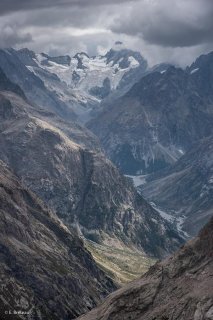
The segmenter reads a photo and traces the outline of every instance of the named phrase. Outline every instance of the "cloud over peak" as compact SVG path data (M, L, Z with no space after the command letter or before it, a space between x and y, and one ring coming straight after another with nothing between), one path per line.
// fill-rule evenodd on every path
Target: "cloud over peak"
M64 6L71 7L87 7L105 5L106 1L104 0L89 0L91 1L85 0L38 0L1 0L0 3L0 15L4 14L23 10L30 10L47 8L56 7L60 7ZM108 4L122 3L127 2L132 2L136 0L107 0L107 5Z
M121 40L128 47L141 52L152 64L164 61L185 65L191 62L197 55L213 50L213 0L87 0L0 0L0 47L18 47L27 46L34 51L63 54L74 54L78 51L86 51L92 54L109 49L116 40Z
M213 44L213 0L208 0L141 0L127 12L114 21L111 26L112 31L119 33L124 33L130 35L137 35L149 43L163 46L174 47L188 47L208 42Z

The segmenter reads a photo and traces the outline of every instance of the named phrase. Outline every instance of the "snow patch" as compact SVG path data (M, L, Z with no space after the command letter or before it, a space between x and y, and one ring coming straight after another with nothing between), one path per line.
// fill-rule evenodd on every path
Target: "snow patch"
M129 175L124 175L127 177L132 179L135 187L138 187L142 185L146 184L146 182L145 175L139 175L135 176Z
M183 230L183 225L186 218L184 215L178 216L176 216L169 213L156 206L157 205L153 202L150 202L150 204L160 215L163 219L170 223L176 228L180 235L184 237L185 238L189 238L189 237L188 233Z
M193 69L190 73L191 74L193 74L199 70L199 68L197 68Z
M138 61L132 56L131 55L128 59L128 61L129 61L131 66L134 67L136 67L140 65Z
M110 79L111 88L116 89L121 80L125 73L134 68L138 67L140 64L135 58L131 56L128 58L130 63L129 67L125 69L119 69L119 62L113 65L113 61L109 64L107 64L107 58L102 56L89 57L84 54L79 54L71 59L70 65L62 65L52 61L48 61L47 65L42 63L46 58L41 54L37 54L35 61L39 67L52 73L57 75L61 81L66 83L68 87L78 89L85 92L89 95L91 88L98 86L103 83L106 78ZM79 79L75 81L73 79L73 75L74 73L78 75ZM79 67L79 61L77 57L81 60L82 66L83 67ZM123 59L121 57L120 61Z
M182 149L178 149L178 150L180 153L180 154L184 155L184 151Z

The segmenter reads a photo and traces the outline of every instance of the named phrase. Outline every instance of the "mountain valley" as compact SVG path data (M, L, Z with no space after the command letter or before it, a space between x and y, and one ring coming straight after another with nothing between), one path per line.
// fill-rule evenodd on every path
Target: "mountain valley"
M2 91L1 96L1 115L0 122L1 134L0 139L1 153L0 158L12 168L25 184L53 209L59 217L72 227L89 239L108 243L108 235L128 245L138 247L144 252L157 257L164 256L179 246L184 241L176 230L168 223L135 191L133 186L128 179L124 178L110 161L106 159L98 146L92 149L91 144L95 145L95 138L83 128L76 125L68 124L63 121L59 121L57 117L42 110L34 107L21 97L12 92Z
M81 51L73 56L66 55L54 56L44 53L36 53L28 49L0 49L0 212L0 253L1 275L0 312L4 314L9 310L26 310L26 316L18 315L13 319L41 320L45 319L74 319L99 306L79 319L98 320L123 320L127 319L168 320L212 320L212 272L213 145L213 52L198 57L196 61L184 69L165 63L151 67L139 52L128 49L119 41L103 55L91 56ZM108 298L101 304L109 293Z

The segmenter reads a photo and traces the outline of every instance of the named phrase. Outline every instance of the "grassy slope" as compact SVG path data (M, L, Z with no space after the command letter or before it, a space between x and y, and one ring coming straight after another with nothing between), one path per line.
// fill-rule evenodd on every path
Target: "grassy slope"
M100 245L92 241L86 240L85 244L87 248L91 253L99 266L117 283L121 285L140 277L143 274L149 269L149 267L155 263L154 259L149 258L139 251L133 250L125 246L122 248L118 248L107 245Z

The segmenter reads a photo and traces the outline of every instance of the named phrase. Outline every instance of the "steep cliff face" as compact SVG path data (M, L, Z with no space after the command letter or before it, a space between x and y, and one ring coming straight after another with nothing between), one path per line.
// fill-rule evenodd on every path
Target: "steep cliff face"
M63 218L66 223L76 228L88 238L97 242L109 242L112 237L129 245L136 246L147 253L157 256L162 256L178 247L183 240L173 228L150 206L138 195L129 181L121 175L108 159L94 146L92 151L87 148L87 137L84 131L76 131L75 127L68 130L68 125L63 121L56 120L41 110L34 111L33 106L15 94L6 92L1 93L0 141L1 151L0 158L6 163L19 175L26 185L55 210L58 215Z
M31 192L22 185L19 181L9 170L4 163L0 161L0 275L0 306L1 320L10 317L14 319L65 319L73 319L96 305L102 298L115 289L115 284L99 269L79 238L68 230L58 218ZM13 312L27 312L19 316ZM8 315L9 311L13 314Z
M169 258L153 266L142 278L131 283L125 287L110 295L103 304L86 315L78 318L82 320L143 320L141 319L152 320L209 320L213 318L213 280L212 276L213 264L213 218L201 231L197 237L189 242L175 254Z
M0 90L2 91L4 90L11 91L19 95L23 98L25 98L24 92L23 92L19 86L11 82L6 76L2 69L0 67Z
M140 187L143 195L148 199L164 210L171 213L176 217L185 216L185 220L183 222L183 228L191 235L196 235L199 230L209 219L212 213L213 207L213 135L197 142L192 148L171 167L157 174L149 176L146 184Z
M130 89L128 93L104 107L103 111L95 118L88 123L88 127L100 138L102 144L111 160L126 174L144 174L154 172L166 167L174 163L192 146L194 142L211 134L213 126L213 100L212 89L213 67L213 53L200 58L190 67L184 70L173 67L169 67L165 72L154 72L144 77Z

